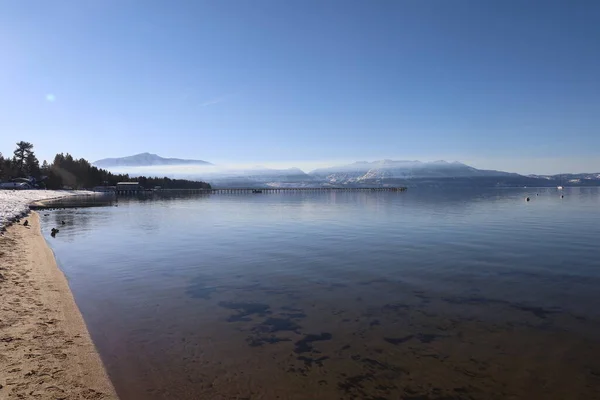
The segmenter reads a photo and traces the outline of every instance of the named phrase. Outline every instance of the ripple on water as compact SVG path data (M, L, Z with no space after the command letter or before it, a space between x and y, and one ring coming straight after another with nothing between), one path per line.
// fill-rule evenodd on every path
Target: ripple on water
M402 194L339 193L331 195L210 196L139 202L132 199L119 201L119 208L52 211L42 217L46 236L57 221L68 221L62 234L48 239L68 279L94 339L123 399L149 399L242 398L254 395L269 398L401 398L405 399L600 398L600 300L596 292L599 282L600 191L572 190L563 201L548 191L518 189L481 192L410 191Z

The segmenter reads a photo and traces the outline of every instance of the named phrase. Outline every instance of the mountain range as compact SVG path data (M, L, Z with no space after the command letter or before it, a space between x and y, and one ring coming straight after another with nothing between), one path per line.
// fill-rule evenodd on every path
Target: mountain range
M107 169L119 167L138 167L164 165L214 165L209 162L201 160L195 160L172 158L164 158L157 155L146 152L130 156L118 158L107 158L95 161L93 164L98 167Z
M281 169L273 169L261 167L239 170L223 168L206 161L165 158L149 153L143 153L128 157L103 159L92 163L98 167L130 173L132 176L154 174L194 180L202 180L210 182L214 187L307 186L358 186L391 185L440 187L447 186L556 186L560 185L579 186L600 186L600 173L552 175L523 175L502 171L478 169L459 162L434 161L429 162L398 160L361 161L345 165L317 169L308 173L297 168ZM177 169L178 165L186 168Z
M458 162L447 162L442 160L431 162L409 161L382 160L371 162L358 162L351 164L342 166L319 169L312 171L310 175L333 182L356 183L379 183L382 181L391 179L456 178L490 177L511 176L518 176L518 174L491 170L480 170Z

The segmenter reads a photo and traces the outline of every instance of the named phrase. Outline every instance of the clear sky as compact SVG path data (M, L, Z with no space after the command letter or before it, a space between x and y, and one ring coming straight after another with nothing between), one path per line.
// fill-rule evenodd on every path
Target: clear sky
M600 172L600 1L504 0L361 1L299 0L138 1L118 0L0 0L0 152L11 153L17 140L33 141L41 160L62 151L91 160L149 152L169 157L194 158L223 163L300 166L305 168L344 161L375 160L380 158L463 161L479 167L527 173Z

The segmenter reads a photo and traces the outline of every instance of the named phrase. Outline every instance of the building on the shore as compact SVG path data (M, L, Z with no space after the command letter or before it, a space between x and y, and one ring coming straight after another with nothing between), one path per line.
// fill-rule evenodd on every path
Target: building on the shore
M116 186L116 191L119 192L130 192L141 191L145 189L138 183L140 182L118 182Z

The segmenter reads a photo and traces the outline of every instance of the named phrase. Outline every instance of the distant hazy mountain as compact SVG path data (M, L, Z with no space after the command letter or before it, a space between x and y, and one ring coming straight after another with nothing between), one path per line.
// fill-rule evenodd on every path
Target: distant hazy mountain
M258 168L241 170L219 170L211 172L207 171L201 176L194 176L188 175L183 177L190 179L208 180L214 187L236 187L277 186L318 186L321 181L315 181L315 178L307 174L303 171L297 168L281 169L274 169L259 167Z
M341 166L318 169L307 174L295 167L287 170L257 169L235 172L229 171L213 177L206 176L206 180L218 186L341 186L396 185L418 185L437 186L445 184L461 184L475 186L494 186L530 184L537 180L523 177L519 174L489 170L480 170L458 162L436 161L432 162L380 160L372 162L363 161ZM525 178L523 182L520 178Z
M245 171L243 175L248 178L259 181L280 182L299 182L312 181L315 179L298 168L280 169L266 169L260 169Z
M139 167L163 165L212 165L211 163L201 160L194 160L171 158L164 158L155 154L145 153L119 158L108 158L95 161L93 164L98 167L104 168L125 167Z
M571 186L596 186L600 185L600 173L577 173L575 174L569 174L547 175L529 175L528 177L545 181L552 185Z
M394 179L453 178L498 177L520 176L518 174L489 170L480 170L458 162L437 161L433 162L407 161L382 160L371 162L357 162L352 164L315 170L309 173L313 176L324 179L332 183L374 183Z
M528 175L531 177L546 179L556 179L571 180L575 179L592 180L600 179L600 173L571 173L569 174L545 175Z
M370 162L361 161L346 165L317 169L307 174L298 168L274 169L259 167L240 169L230 169L224 166L216 166L205 161L164 158L150 153L143 153L134 156L99 160L93 163L99 167L128 173L132 176L151 175L207 181L216 187L315 187L338 186L377 186L381 185L419 187L501 187L530 186L555 187L559 185L568 186L600 186L600 173L554 175L550 176L538 175L525 176L514 173L491 170L480 170L462 163L441 161L427 162L412 160L383 160ZM186 166L181 169L176 166Z

